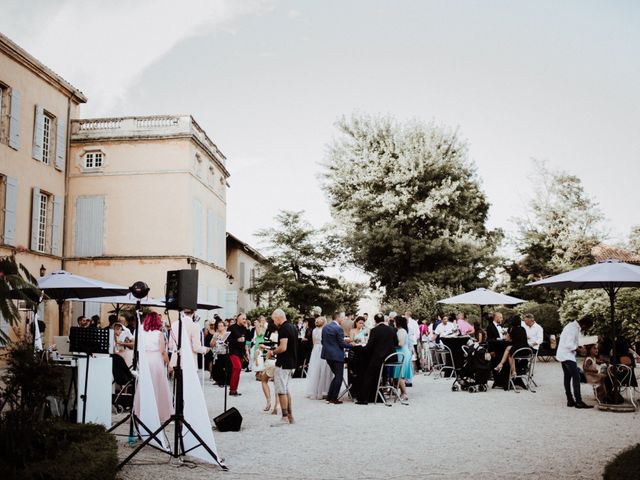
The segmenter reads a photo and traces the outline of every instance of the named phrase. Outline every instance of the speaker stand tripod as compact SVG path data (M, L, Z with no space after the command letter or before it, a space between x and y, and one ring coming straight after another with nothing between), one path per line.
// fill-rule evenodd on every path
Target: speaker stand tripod
M227 471L228 469L211 449L197 433L193 427L185 420L184 415L183 377L181 363L182 329L182 309L178 309L178 327L177 356L176 366L174 368L174 381L176 385L175 411L158 429L153 432L149 432L149 436L127 457L117 466L118 470L130 461L143 447L147 445L153 440L159 441L159 436L167 427L170 423L174 422L174 439L173 450L164 452L176 459L181 459L190 451L202 446L216 463L220 466L223 471ZM183 429L185 429L194 436L198 443L188 450L185 450Z
M147 435L151 435L151 431L133 411L133 404L131 409L127 415L111 427L107 432L112 432L120 426L128 421L129 425L128 441L129 445L133 445L135 443L137 436L135 433L136 427L140 427L145 431ZM141 327L141 302L139 298L136 304L137 325L134 334L134 346L132 364L132 370L137 371L139 358L138 355L138 338L139 330ZM136 381L132 382L131 394L133 399L135 398L136 388ZM153 443L151 447L155 448L161 451L166 451Z

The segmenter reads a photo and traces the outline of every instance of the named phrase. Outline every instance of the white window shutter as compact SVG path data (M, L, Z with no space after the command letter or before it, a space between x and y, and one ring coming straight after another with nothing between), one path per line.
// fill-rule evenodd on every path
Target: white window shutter
M19 149L19 145L20 135L19 131L20 107L20 93L16 90L12 88L11 93L10 120L9 123L9 146L17 151Z
M226 234L225 221L224 217L221 216L217 218L218 227L217 225L218 245L217 244L218 249L217 262L218 266L224 269L226 264Z
M56 149L55 164L55 168L60 171L64 171L65 167L67 143L66 145L66 123L65 119L59 117L56 121Z
M207 209L207 226L206 224L207 232L206 238L207 244L207 258L206 256L208 262L214 262L215 258L215 226L214 213L212 209Z
M16 242L17 200L18 182L17 178L11 177L7 177L6 180L5 205L5 215L4 238L4 244L12 246L16 246Z
M31 250L38 251L38 239L39 221L40 199L40 190L37 186L33 188L32 201L31 226Z
M74 255L79 256L101 256L104 252L104 220L105 200L105 196L82 196L76 198L74 212L74 244L73 242Z
M53 201L52 237L52 254L58 256L62 255L61 249L62 241L62 225L63 203L63 198L59 195L55 195Z
M193 233L194 237L193 246L193 255L196 257L201 257L201 237L202 232L201 223L202 209L201 204L198 200L194 199L193 206Z
M245 273L246 267L245 262L240 261L242 262L239 262L239 280L238 278L239 284L239 289L243 290L245 287Z
M36 104L35 109L35 113L34 130L33 141L32 156L35 160L42 161L43 159L43 147L44 125L44 110L42 106Z

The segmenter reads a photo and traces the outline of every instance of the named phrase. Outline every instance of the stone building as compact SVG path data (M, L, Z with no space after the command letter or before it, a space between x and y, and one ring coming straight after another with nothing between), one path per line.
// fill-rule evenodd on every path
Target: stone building
M79 117L79 105L88 101L81 92L0 33L0 257L16 253L17 261L25 265L33 275L57 270L62 267L65 247L63 234L65 209L68 205L66 190L66 173L69 167L69 126L71 119ZM56 307L54 303L41 310L41 315L58 317ZM58 322L50 322L46 335L49 340L55 332ZM8 333L8 325L0 318L0 327Z
M242 241L232 234L227 233L227 240L226 253L230 287L227 291L227 298L225 299L224 310L225 314L233 312L242 313L246 313L258 306L255 297L246 291L253 285L256 272L262 262L266 261L265 257L248 244Z

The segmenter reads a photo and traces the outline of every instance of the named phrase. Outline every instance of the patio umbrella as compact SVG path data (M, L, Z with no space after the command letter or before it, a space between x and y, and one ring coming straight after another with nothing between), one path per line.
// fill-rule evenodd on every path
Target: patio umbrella
M59 270L39 279L38 286L46 295L50 299L56 300L58 304L59 314L59 331L61 334L63 327L63 304L66 299L80 299L119 295L124 295L129 292L129 288L74 274L63 270Z
M640 287L640 267L613 259L609 259L599 263L580 268L541 280L527 284L527 286L539 286L553 288L582 289L595 289L599 288L605 290L610 300L610 315L614 345L613 355L616 355L615 348L616 333L615 326L615 299L620 288L627 287Z
M483 288L477 288L477 289L469 292L438 301L437 303L448 304L459 304L478 305L480 308L480 318L482 323L483 317L483 310L485 305L512 305L526 302L524 300L496 292Z
M221 309L222 307L212 303L204 301L202 301L198 299L197 302L197 309L200 310L206 310ZM162 304L158 306L160 306L164 307L166 304L166 300L160 300L158 301Z

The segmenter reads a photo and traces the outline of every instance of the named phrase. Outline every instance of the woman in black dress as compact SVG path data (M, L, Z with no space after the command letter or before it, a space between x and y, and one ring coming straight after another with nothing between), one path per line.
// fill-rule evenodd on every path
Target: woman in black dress
M519 315L514 315L510 321L510 327L508 333L510 341L510 345L505 348L505 351L501 361L494 369L499 372L507 361L509 360L511 377L515 375L515 362L512 355L522 348L529 348L527 340L526 330L521 325L521 319Z

